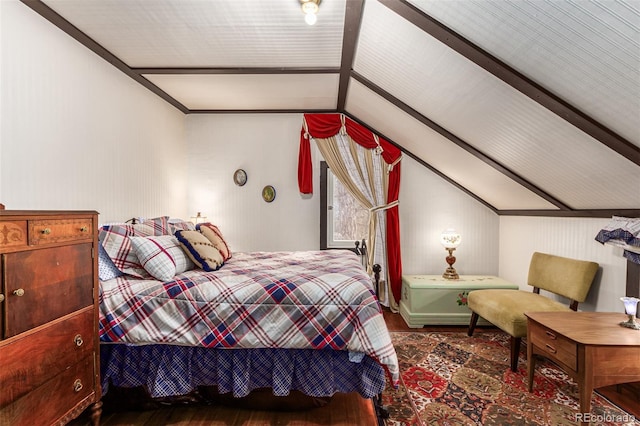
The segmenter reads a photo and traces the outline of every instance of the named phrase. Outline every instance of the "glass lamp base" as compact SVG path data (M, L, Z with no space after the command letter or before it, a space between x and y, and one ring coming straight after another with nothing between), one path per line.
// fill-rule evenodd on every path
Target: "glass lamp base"
M635 315L629 315L629 319L627 321L619 323L620 325L624 327L629 328L636 330L640 330L640 323L636 322L635 319Z

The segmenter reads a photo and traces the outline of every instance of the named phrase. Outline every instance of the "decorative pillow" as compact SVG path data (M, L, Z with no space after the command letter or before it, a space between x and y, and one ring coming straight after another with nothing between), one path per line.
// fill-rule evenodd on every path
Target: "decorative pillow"
M129 237L136 236L144 237L158 235L163 235L161 226L158 226L158 222L152 221L144 221L146 222L135 224L119 224L105 225L100 228L99 234L99 238L105 251L117 269L126 274L141 278L145 278L149 276L139 261L133 250Z
M174 235L176 231L181 230L195 230L196 228L194 223L190 221L186 221L181 219L175 218L171 218L173 219L169 219L169 234Z
M151 218L141 218L140 223L154 228L154 232L152 235L174 235L170 231L169 222L169 216L161 216L163 217Z
M215 271L225 262L220 253L208 239L197 230L178 230L175 235L178 240L185 250L187 254L195 264L206 271Z
M200 223L196 227L218 250L222 256L225 262L232 256L228 245L224 239L218 227L210 223Z
M187 255L176 238L171 235L166 235L162 236L138 237L129 237L136 255L145 270L155 278L161 281L169 281L178 274L194 268L194 264Z
M98 264L99 280L106 281L124 275L114 264L110 257L109 257L101 243L99 243L98 246L99 247L98 252L99 250Z

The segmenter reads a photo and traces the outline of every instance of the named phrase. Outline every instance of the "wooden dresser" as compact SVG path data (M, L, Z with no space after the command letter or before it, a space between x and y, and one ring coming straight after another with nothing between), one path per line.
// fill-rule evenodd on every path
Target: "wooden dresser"
M99 346L97 326L98 311L97 242L98 213L93 211L22 211L0 210L0 425L59 425L67 423L92 404L92 423L98 426L101 409L101 393L99 377Z

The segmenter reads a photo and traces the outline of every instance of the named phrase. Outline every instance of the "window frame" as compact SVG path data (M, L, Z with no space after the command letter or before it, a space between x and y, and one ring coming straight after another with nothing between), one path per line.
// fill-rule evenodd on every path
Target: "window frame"
M346 249L358 253L356 243L361 244L359 240L343 240L347 242L341 244L337 244L329 239L329 233L332 229L332 224L328 223L333 216L329 213L329 200L332 195L332 186L330 182L331 173L327 164L326 161L321 161L320 164L320 250L335 249Z

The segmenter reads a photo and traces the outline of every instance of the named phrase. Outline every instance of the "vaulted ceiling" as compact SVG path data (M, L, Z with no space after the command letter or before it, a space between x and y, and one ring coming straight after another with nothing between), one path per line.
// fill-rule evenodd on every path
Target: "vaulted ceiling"
M22 0L25 4L185 114L244 112L342 112L402 148L407 154L499 214L581 216L640 215L640 2L633 0L562 1L558 0L322 0L316 25L306 25L298 0Z

